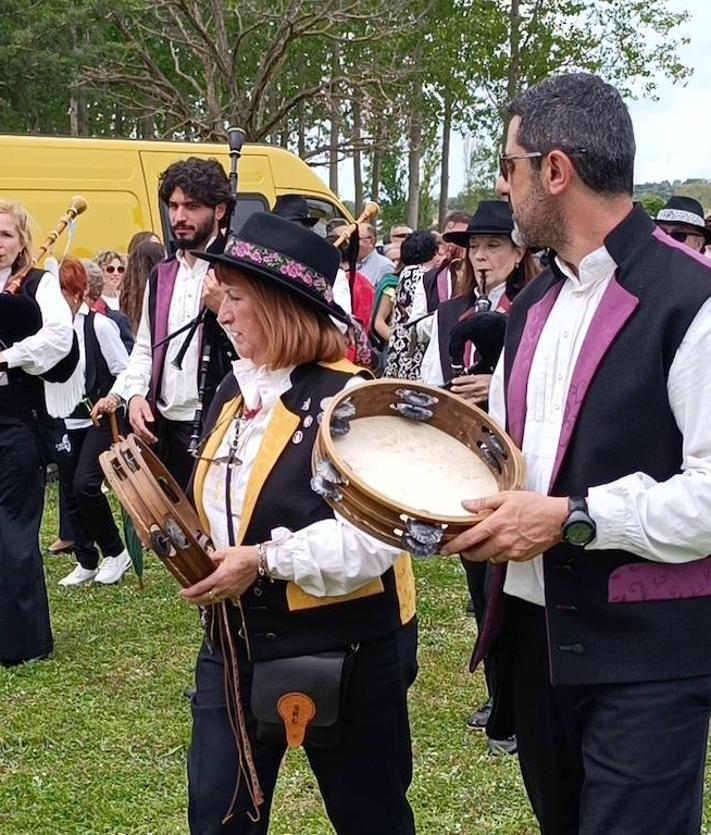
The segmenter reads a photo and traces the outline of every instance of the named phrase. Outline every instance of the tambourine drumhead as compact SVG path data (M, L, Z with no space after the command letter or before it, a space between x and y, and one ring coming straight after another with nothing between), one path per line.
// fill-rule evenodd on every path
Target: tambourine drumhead
M184 493L162 463L143 442L133 434L115 444L98 458L107 481L133 522L144 547L152 548L183 586L190 586L212 573L216 567L205 549L209 545L209 538L201 531L198 517Z
M414 382L387 379L370 382L346 390L333 397L324 414L313 453L314 487L332 507L356 526L395 546L412 545L412 524L438 529L444 543L482 518L465 512L461 500L481 498L509 489L520 489L524 481L523 458L509 437L483 411L450 392Z
M476 454L459 441L433 426L393 414L352 419L348 435L333 439L334 447L344 465L368 487L393 502L439 518L452 517L473 519L461 507L462 498L482 498L499 492L499 486L491 470Z

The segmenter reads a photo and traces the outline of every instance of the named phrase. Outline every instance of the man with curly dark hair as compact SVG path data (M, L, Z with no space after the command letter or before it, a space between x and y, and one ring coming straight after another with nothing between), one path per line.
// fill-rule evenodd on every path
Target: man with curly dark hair
M135 347L126 370L117 380L109 395L96 405L95 414L113 411L123 402L128 403L128 417L132 428L141 439L156 446L158 455L182 487L187 485L194 462L188 449L199 398L198 394L202 347L211 346L203 406L207 409L217 386L228 370L233 354L232 346L215 319L223 295L207 262L194 256L196 252L222 252L235 200L223 167L217 160L192 157L172 164L161 174L159 192L160 200L168 209L171 232L176 248L173 256L157 265L150 274L146 287ZM208 308L204 321L191 341L179 369L173 363L184 341L181 337L159 345L166 336L187 324L198 315L203 304Z

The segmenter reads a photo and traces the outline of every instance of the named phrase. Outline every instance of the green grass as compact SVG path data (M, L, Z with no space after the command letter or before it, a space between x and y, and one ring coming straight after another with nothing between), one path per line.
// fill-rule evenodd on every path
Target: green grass
M0 835L179 835L187 832L185 761L190 735L190 708L181 691L189 684L201 634L195 610L180 601L177 584L151 554L146 561L145 588L142 592L132 574L118 587L63 590L56 583L73 564L65 556L45 559L56 646L52 661L0 672ZM417 562L420 629L420 673L410 695L415 765L411 797L421 835L533 835L537 830L524 795L515 757L489 758L483 736L464 730L469 712L483 700L483 677L466 673L474 632L473 620L464 615L465 581L458 561ZM289 753L279 780L271 831L275 835L328 835L333 832L323 813L320 798L303 755ZM42 538L44 548L56 537L56 510L51 487Z

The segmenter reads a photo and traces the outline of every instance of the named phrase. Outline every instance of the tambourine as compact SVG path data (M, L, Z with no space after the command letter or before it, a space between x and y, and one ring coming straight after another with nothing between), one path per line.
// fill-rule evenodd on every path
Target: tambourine
M429 556L438 552L441 546L485 517L465 512L461 500L481 498L506 490L520 489L524 485L525 471L523 457L508 435L482 410L450 392L410 381L382 379L344 390L331 399L323 415L312 457L312 487L334 510L358 528L391 545L405 549L415 556Z
M143 546L152 549L183 586L188 587L207 577L217 568L207 551L213 547L208 536L202 531L198 516L179 485L152 451L135 435L131 434L124 438L117 438L110 448L98 457L107 482L125 510L131 518Z

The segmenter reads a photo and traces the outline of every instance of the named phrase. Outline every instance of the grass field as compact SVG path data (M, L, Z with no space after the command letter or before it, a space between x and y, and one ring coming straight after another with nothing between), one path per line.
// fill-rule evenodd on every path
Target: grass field
M189 703L181 694L192 679L192 669L201 636L196 613L178 598L176 584L153 556L148 556L143 592L132 574L118 587L64 590L56 582L72 567L67 557L45 558L56 646L52 661L0 672L0 835L179 835L186 832L185 761L190 732ZM421 835L529 835L538 831L528 809L515 758L488 757L483 736L465 731L466 717L483 696L483 678L466 673L474 633L473 620L464 615L465 585L461 568L454 560L417 563L420 628L420 674L410 696L416 771L410 795ZM324 816L315 783L302 756L289 754L279 780L271 831L275 835L326 835L333 831ZM43 532L44 548L56 535L55 505L51 491Z

